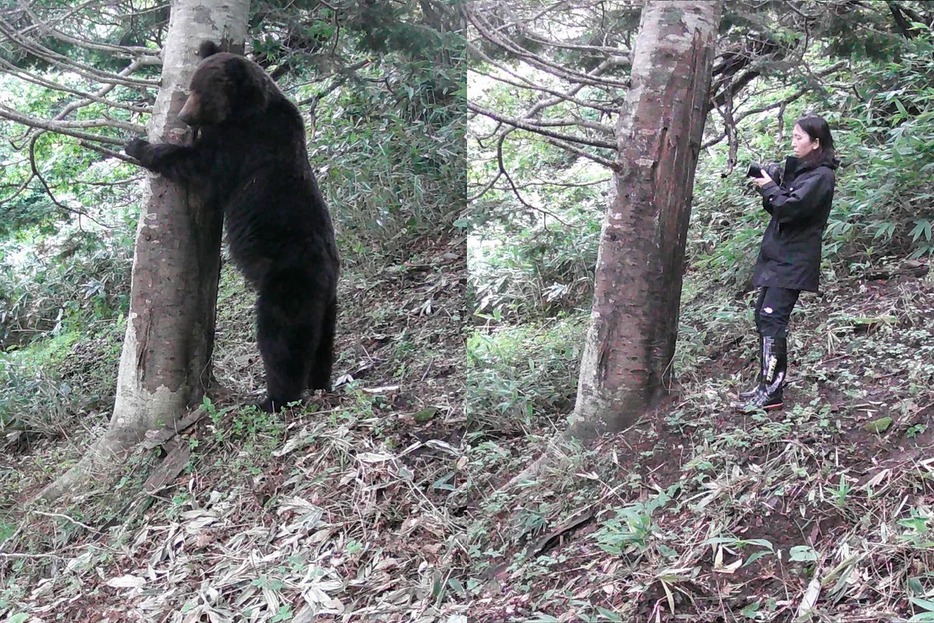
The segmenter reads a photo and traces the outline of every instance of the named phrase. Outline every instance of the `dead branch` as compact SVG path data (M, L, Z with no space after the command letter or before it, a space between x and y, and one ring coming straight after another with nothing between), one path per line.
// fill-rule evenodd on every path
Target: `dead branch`
M122 146L125 141L121 139L105 136L105 135L82 132L72 128L93 127L116 127L109 123L85 126L83 122L51 121L42 119L20 113L0 104L0 117L29 127L38 128L70 136L88 141Z
M607 149L616 150L617 146L615 142L604 141L586 137L558 133L545 129L546 123L536 119L518 119L505 116L483 108L472 102L467 101L467 106L469 110L513 127L535 133L552 139Z
M608 79L570 69L548 60L523 48L507 38L500 36L488 21L479 15L477 10L470 8L465 8L464 13L471 24L484 39L509 52L534 67L564 80L574 83L579 83L583 85L622 89L627 87L626 82L612 79Z
M147 88L159 88L159 81L136 78L129 78L116 74L99 70L89 65L75 61L44 46L17 31L11 24L4 19L0 18L0 32L13 42L22 50L30 54L66 71L72 71L92 81L116 84L130 87Z

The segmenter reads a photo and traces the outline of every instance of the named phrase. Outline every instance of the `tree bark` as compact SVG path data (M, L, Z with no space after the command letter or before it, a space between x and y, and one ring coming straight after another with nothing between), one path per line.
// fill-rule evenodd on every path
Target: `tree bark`
M620 171L613 177L610 203L604 220L596 269L595 292L590 325L583 354L575 411L569 419L568 435L584 439L626 428L658 398L669 384L676 342L687 229L689 223L693 180L703 131L722 0L649 0L643 10L633 57L631 84L616 128Z
M160 176L150 175L138 226L132 275L130 309L119 369L114 410L107 434L91 447L79 463L39 495L49 500L79 487L93 475L119 464L149 429L165 426L177 420L189 405L200 402L210 371L220 259L222 215L216 206L204 205L182 188ZM150 142L179 142L190 140L189 129L176 118L184 102L189 81L198 61L196 54L201 40L211 39L235 51L243 51L250 0L173 0L163 62L162 81L148 129Z

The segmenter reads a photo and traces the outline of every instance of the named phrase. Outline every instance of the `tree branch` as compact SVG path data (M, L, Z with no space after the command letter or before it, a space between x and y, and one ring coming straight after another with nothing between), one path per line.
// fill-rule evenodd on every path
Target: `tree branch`
M22 114L0 104L0 116L11 121L27 126L46 130L89 141L122 146L126 141L98 134L80 132L70 128L68 124L79 124L74 126L80 128L84 122L50 121ZM99 125L93 125L89 127L103 127Z
M55 28L43 18L37 15L27 3L23 2L20 6L33 21L39 31L66 43L85 49L98 51L109 52L119 57L136 57L140 64L147 65L162 65L162 60L156 51L142 46L120 46L98 43L66 34Z
M106 156L118 159L131 164L139 166L140 164L137 160L121 152L114 151L89 142L83 139L78 140L78 145L85 148L99 153Z
M340 74L333 79L331 83L321 91L309 97L297 102L298 107L312 104L312 110L316 107L318 102L329 94L337 89L347 81L353 72L355 72L371 63L370 59L365 59L342 69Z
M97 82L110 83L133 87L152 88L158 88L161 83L157 80L133 79L124 77L119 74L101 71L91 66L80 63L47 48L29 38L22 35L8 22L0 17L0 32L6 36L23 50L35 56L67 71L72 71L84 77Z
M94 102L107 101L102 99L117 86L113 84L107 84L96 92L90 97L80 101L74 102L65 107L62 111L53 118L53 120L63 120L72 112L82 107L89 105ZM136 133L143 133L145 130L140 126L133 124L124 124L123 122L113 121L119 125L113 127L120 127ZM135 60L126 68L119 75L127 75L133 73L141 64Z
M522 89L544 93L584 108L594 109L604 114L615 114L618 110L609 106L603 105L599 102L582 100L535 82L512 72L493 61L487 61L486 57L480 56L482 60L516 78L517 80L510 80L502 76L473 69L474 73L488 77L495 81Z
M504 141L500 140L497 146L497 159L500 174L505 177L513 194L523 206L531 210L540 212L545 215L550 216L566 226L568 223L556 215L546 209L534 206L528 203L522 196L519 190L509 174L505 166L502 149Z
M581 157L585 158L602 165L616 172L622 171L619 162L590 153L568 142L563 140L546 137L544 138L551 144L562 149L569 151L576 154Z
M482 37L497 46L515 55L530 65L555 76L573 83L580 83L584 85L614 88L626 88L627 84L617 80L605 79L592 75L568 69L532 53L516 44L508 39L495 34L495 29L472 8L465 7L464 12L468 20Z
M126 110L131 112L143 114L151 112L151 107L135 106L95 96L94 94L72 88L34 76L33 74L21 70L11 63L0 57L0 69L3 69L6 73L23 81L31 83L52 90L77 96L115 108Z
M916 14L907 6L901 6L893 0L886 0L886 4L901 34L907 39L911 39L920 34L920 30L916 27L909 23L909 19L914 22L923 23L920 17Z
M0 199L0 206L1 206L13 200L21 194L29 185L34 178L34 174L30 174L30 175L17 189L13 194L7 197Z
M64 211L86 217L93 222L106 228L112 228L105 224L91 216L85 211L69 207L60 202L55 196L48 184L42 175L35 159L35 146L38 136L34 136L30 142L29 147L29 159L32 175L39 179L47 195L55 205Z
M793 93L770 103L739 112L732 108L731 116L732 122L729 122L720 107L714 103L709 104L724 117L725 131L714 138L702 144L701 149L706 149L721 142L724 138L731 139L731 154L733 150L733 146L736 136L731 136L736 126L747 117L779 108L783 108L813 90L813 85L805 85ZM825 77L848 66L846 61L840 61L812 74L811 77ZM725 90L721 95L728 97L732 90ZM733 129L727 126L732 123Z
M469 101L468 100L467 105L469 110L508 125L550 138L558 140L587 145L600 148L616 150L617 146L615 142L602 141L585 137L557 133L543 129L537 121L518 119L507 117L481 107Z
M515 128L509 128L497 137L497 159L499 164L496 175L476 193L471 197L467 197L467 203L468 205L475 200L481 197L492 188L502 175L503 174L502 157L502 146L507 136L515 130Z

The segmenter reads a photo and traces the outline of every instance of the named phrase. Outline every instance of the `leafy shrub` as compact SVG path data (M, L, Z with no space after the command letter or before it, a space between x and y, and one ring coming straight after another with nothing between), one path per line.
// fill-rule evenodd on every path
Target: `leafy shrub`
M899 63L888 63L860 72L857 92L848 98L849 113L841 117L843 145L851 160L838 216L828 225L829 249L846 257L877 257L889 255L908 255L913 258L934 254L932 193L930 183L934 168L934 59L934 44L924 37L906 43L906 50Z
M514 320L555 316L590 304L593 290L593 272L596 259L602 213L578 213L566 224L550 224L548 228L523 228L510 234L508 243L474 240L469 243L469 283L476 305L475 313L501 320Z
M347 263L376 269L380 255L404 254L408 243L422 236L436 236L437 232L450 229L465 207L464 103L466 95L458 68L422 66L416 63L405 63L391 56L382 60L390 76L383 84L377 80L354 84L322 102L321 112L328 120L311 139L311 156L322 179L322 185L338 223L338 233Z
M124 230L98 231L65 230L58 236L41 238L26 242L10 241L0 244L0 349L26 344L33 338L47 334L56 335L81 327L92 320L111 319L127 311L128 303L132 248L132 239L129 228Z
M0 353L0 433L17 431L31 435L57 436L74 429L79 417L90 411L107 412L112 404L116 381L116 372L125 323L108 320L95 322L84 328L86 334L75 331L60 334L37 342L25 348L6 353Z
M467 341L468 369L468 416L471 426L499 435L509 435L541 425L541 418L562 417L572 406L576 391L581 347L589 316L574 316L547 324L531 324L515 328L501 328L490 334L477 331Z

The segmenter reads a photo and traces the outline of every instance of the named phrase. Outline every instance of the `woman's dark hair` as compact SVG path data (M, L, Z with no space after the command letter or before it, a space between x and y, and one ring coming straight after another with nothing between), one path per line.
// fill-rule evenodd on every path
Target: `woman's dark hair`
M819 148L809 157L818 160L832 160L835 154L834 143L829 126L825 119L817 115L806 115L795 122L812 140L819 140Z

